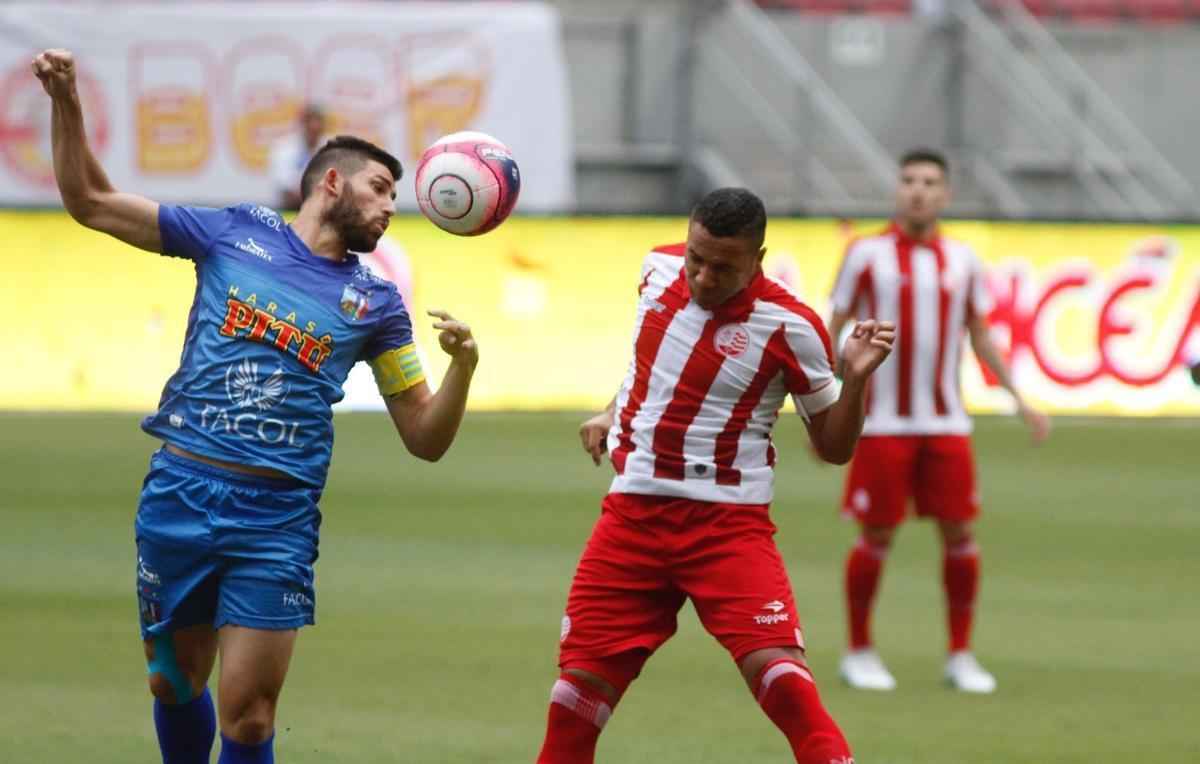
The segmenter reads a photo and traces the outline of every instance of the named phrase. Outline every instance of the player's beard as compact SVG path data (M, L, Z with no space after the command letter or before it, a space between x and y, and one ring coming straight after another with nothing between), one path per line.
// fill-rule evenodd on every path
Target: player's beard
M325 220L336 232L348 251L368 253L374 251L379 238L374 232L364 213L355 205L347 185L326 213Z

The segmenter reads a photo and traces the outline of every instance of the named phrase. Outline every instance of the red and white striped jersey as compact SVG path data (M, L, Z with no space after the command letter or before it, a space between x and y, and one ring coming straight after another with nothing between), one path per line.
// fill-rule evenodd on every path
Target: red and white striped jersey
M616 473L611 492L663 495L718 502L760 504L771 501L776 454L770 434L786 396L791 395L798 412L807 419L834 404L839 388L834 378L829 337L821 319L786 288L760 272L744 290L711 312L692 302L684 271L685 244L658 248L644 260L634 339L634 356L616 400L616 413L607 444Z
M891 354L872 376L864 434L968 434L972 423L962 404L959 381L965 324L974 315L986 315L991 307L983 265L967 245L938 236L929 242L913 241L894 224L879 235L856 239L848 248L832 293L833 310L861 319L873 318L897 322L897 339Z

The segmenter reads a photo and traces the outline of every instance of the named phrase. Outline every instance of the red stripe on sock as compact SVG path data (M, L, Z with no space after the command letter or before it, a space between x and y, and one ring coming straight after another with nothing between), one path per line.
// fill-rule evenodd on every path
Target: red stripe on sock
M787 661L801 670L780 673L770 685L763 690L760 705L771 720L786 736L793 751L797 764L830 764L834 762L853 763L851 751L838 726L823 706L816 685L811 679L811 675L794 661Z
M548 715L546 736L536 764L592 764L599 735L611 712L611 708L602 694L585 683L567 674L563 674L555 684L552 690Z

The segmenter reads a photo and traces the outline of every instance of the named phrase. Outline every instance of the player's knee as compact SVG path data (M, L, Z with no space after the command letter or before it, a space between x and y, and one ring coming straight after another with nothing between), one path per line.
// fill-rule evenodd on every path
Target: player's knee
M274 731L275 711L275 699L267 696L257 696L239 704L233 708L222 709L222 732L228 737L238 742L250 745L261 743L270 738Z
M638 676L650 653L643 649L634 649L599 659L582 661L572 661L562 667L564 672L580 680L601 693L614 705L618 702L634 679Z
M881 526L863 525L861 529L862 538L872 547L879 549L887 549L891 545L896 529L890 526Z
M939 524L939 529L942 537L943 543L946 547L955 547L970 543L972 540L972 533L971 524L964 522L944 522Z
M171 635L162 635L154 640L147 651L148 663L148 683L151 694L161 702L168 704L181 704L190 701L196 694L194 681L180 665L175 652Z
M752 693L757 695L765 668L773 664L784 663L793 663L806 671L808 671L804 651L797 647L776 647L756 650L747 654L737 661L738 668Z
M176 703L176 693L175 688L170 681L162 673L150 673L148 677L149 690L153 697L163 703L172 704Z

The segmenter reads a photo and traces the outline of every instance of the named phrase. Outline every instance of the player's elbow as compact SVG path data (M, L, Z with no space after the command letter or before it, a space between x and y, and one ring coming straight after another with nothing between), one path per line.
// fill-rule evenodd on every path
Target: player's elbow
M840 466L847 464L851 459L853 455L853 448L846 450L827 450L819 452L822 459L829 464Z
M433 463L440 461L445 452L443 451L425 451L411 452L410 453L419 459L426 462Z
M843 443L832 443L824 442L819 444L816 450L819 457L827 463L840 466L848 463L851 459L854 452L855 442Z
M411 455L423 461L434 463L439 462L449 449L449 443L441 444L418 442L406 443L406 448Z
M95 229L101 229L105 210L104 201L98 193L80 192L78 193L63 193L62 197L64 208L75 221L88 228Z
M63 192L62 199L64 208L75 221L86 227L94 228L98 209L97 203L86 194L70 194Z

